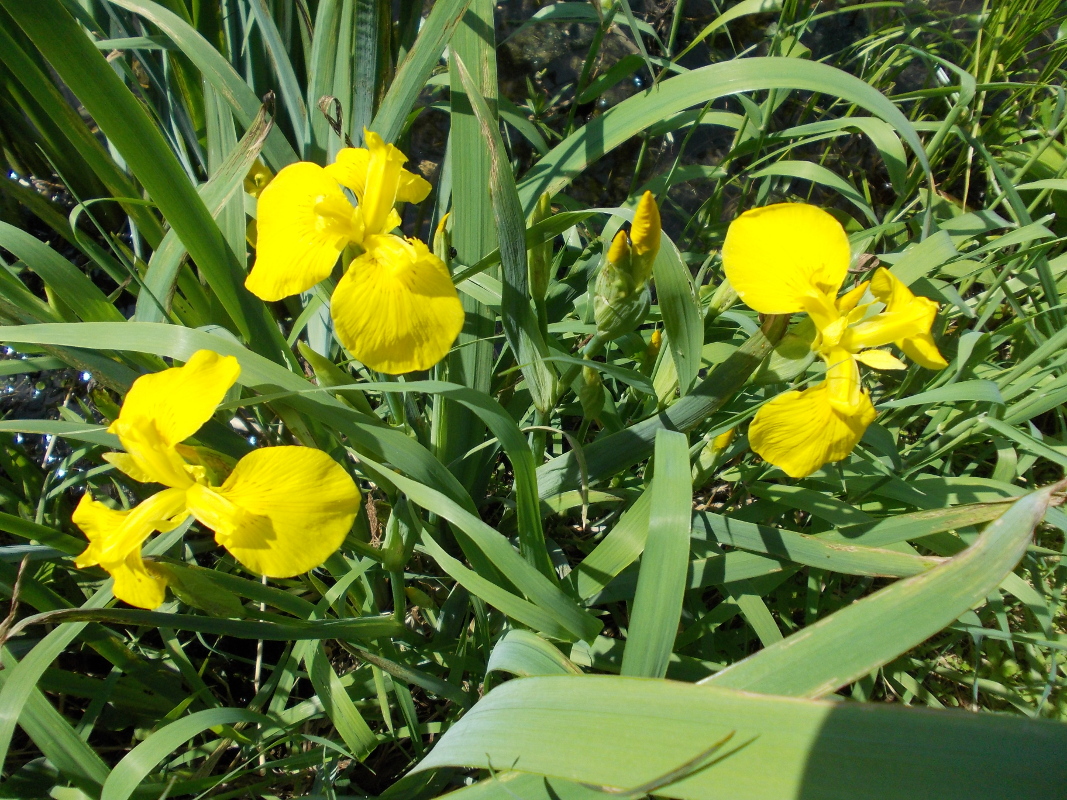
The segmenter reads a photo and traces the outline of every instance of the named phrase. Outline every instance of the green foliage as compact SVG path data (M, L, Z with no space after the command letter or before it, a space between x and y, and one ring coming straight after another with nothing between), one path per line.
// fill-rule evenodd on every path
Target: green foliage
M995 0L986 4L745 0L734 4L453 0L395 4L381 0L0 0L0 381L0 592L9 603L0 656L0 796L32 798L252 797L515 798L904 798L1053 797L1065 783L1067 518L1060 508L1067 455L1067 199L1067 10L1059 0ZM86 542L70 515L86 489L124 509L152 493L100 458L120 444L107 430L133 380L207 348L240 360L240 381L193 443L235 460L257 445L300 444L326 450L358 480L365 502L345 543L319 570L269 582L247 574L195 524L155 536L144 548L173 588L156 611L119 607L106 572L73 564ZM333 335L326 286L268 305L243 289L257 237L249 170L331 160L367 128L399 146L435 189L404 221L449 264L467 321L451 353L428 373L389 379L350 359ZM748 451L745 425L767 399L821 378L804 318L760 317L737 303L718 256L729 222L747 208L792 200L827 207L849 233L856 282L880 264L941 308L933 332L949 368L874 373L867 383L879 415L850 458L796 481ZM643 322L613 338L597 336L593 295L606 248L648 189L657 197L665 224Z

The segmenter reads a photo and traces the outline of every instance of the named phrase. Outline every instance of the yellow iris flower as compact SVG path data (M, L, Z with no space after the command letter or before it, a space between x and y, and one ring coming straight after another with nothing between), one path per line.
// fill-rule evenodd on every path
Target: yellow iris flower
M426 180L402 168L407 159L402 152L373 132L365 131L366 148L344 148L329 167L303 161L283 168L266 186L258 198L258 237L256 259L244 285L262 300L275 301L307 290L330 275L341 253L350 245L363 252L352 260L332 296L331 311L339 340L354 357L376 371L394 374L427 369L446 354L465 322L463 309L445 264L419 240L393 235L401 220L394 206L399 202L422 202L432 188ZM352 205L342 187L352 192L358 204Z
M248 569L270 577L291 577L318 566L338 549L350 529L360 503L360 494L350 475L326 453L308 447L286 446L261 448L243 456L220 486L216 474L221 462L181 443L208 421L241 371L236 359L200 349L184 366L140 377L133 384L109 432L116 434L127 452L106 453L104 458L135 481L160 483L168 487L128 511L113 510L85 493L71 518L89 538L89 547L76 558L78 568L99 565L114 577L114 595L132 605L151 609L163 603L166 581L142 561L141 545L155 531L170 531L190 515L215 531L215 539Z
M860 384L859 362L876 369L902 369L907 367L900 359L880 347L893 343L920 365L935 370L947 366L930 333L939 306L932 300L916 296L887 269L879 268L870 279L838 297L850 263L849 241L841 225L826 211L807 204L775 204L743 213L730 225L722 252L725 273L741 300L755 310L767 314L809 313L817 332L811 347L826 363L826 380L806 390L785 392L760 408L749 429L750 446L758 454L793 477L805 477L829 462L842 460L851 452L876 414L868 392ZM858 304L868 289L885 310L873 314L874 303Z

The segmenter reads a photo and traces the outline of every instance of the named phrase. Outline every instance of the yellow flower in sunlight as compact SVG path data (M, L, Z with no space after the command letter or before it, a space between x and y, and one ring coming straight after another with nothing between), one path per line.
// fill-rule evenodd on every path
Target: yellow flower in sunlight
M377 133L364 131L367 148L342 148L335 162L325 168L305 161L285 167L263 190L258 203L258 236L256 261L244 285L262 300L274 301L303 292L330 276L341 253L351 245L359 254L351 262L330 303L338 338L354 357L374 370L396 374L429 368L446 354L463 326L464 313L446 265L421 242L392 234L402 221L394 206L399 202L422 202L432 188L426 180L402 168L407 159L394 145L385 143ZM354 206L343 190L348 189L357 200Z
M163 603L166 581L141 560L141 545L155 531L170 531L190 515L215 531L215 539L248 569L270 577L290 577L316 567L338 549L350 529L361 500L358 490L350 475L325 452L305 447L286 446L258 449L244 456L219 486L211 464L196 449L181 444L208 421L241 371L236 359L200 349L183 366L140 377L133 384L110 431L117 435L126 452L105 454L105 459L136 481L161 483L167 488L127 511L113 510L85 493L71 518L89 538L88 548L75 559L78 568L100 565L114 577L114 594L129 604L152 609Z
M907 368L900 359L880 347L894 343L920 365L936 370L947 366L930 333L939 306L929 299L915 296L889 271L880 267L870 280L837 297L850 265L850 245L842 227L829 213L808 204L779 204L747 211L731 224L721 254L726 275L740 298L755 310L769 315L807 311L817 331L811 346L826 364L826 380L809 389L785 393L761 407L749 429L750 446L758 454L793 477L804 477L829 462L846 458L875 417L873 405L860 380L859 363L882 370ZM880 312L871 311L875 303L858 304L867 290L886 307Z

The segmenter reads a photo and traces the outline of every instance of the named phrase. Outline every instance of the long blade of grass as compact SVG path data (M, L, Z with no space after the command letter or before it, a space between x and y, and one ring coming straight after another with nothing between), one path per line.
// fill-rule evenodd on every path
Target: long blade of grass
M663 429L657 433L655 444L655 473L649 490L651 501L647 540L641 562L640 572L628 630L627 644L622 663L621 675L661 678L665 676L672 651L681 613L689 551L692 487L687 436Z

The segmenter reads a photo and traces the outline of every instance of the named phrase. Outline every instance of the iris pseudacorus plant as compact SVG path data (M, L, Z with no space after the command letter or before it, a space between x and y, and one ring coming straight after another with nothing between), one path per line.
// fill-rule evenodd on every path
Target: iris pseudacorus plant
M260 193L257 206L258 236L255 262L245 286L262 300L274 301L306 291L330 276L341 253L349 252L351 260L331 296L331 312L338 338L352 356L372 369L392 375L426 369L442 359L463 327L464 312L446 265L422 241L393 234L401 222L396 203L424 201L431 188L425 179L403 168L407 156L373 132L364 131L366 148L343 148L333 163L325 167L303 161L283 168ZM342 188L357 198L354 206Z
M164 601L166 581L141 556L142 543L155 531L170 531L191 516L215 532L215 540L251 571L270 577L292 577L322 564L341 544L352 525L360 503L359 491L350 475L326 453L309 447L287 446L260 448L242 457L224 479L218 473L227 468L222 459L181 443L205 425L241 372L237 359L200 349L182 366L139 377L127 394L118 417L107 430L118 437L126 452L105 453L104 458L135 481L161 483L165 488L130 510L113 510L85 493L71 518L88 537L89 545L75 560L79 569L98 564L114 577L114 595L132 605L152 609Z
M807 389L783 393L761 407L749 427L749 440L752 450L793 477L805 477L829 462L840 461L849 455L877 415L868 391L861 384L859 363L878 370L906 369L906 364L882 346L894 344L908 357L925 368L941 369L947 366L930 333L939 306L932 300L916 296L888 270L879 267L871 278L839 296L850 262L850 246L843 228L828 212L811 205L786 203L750 210L731 223L722 251L725 273L742 301L764 315L808 312L816 331L810 348L826 363L826 379ZM860 303L869 290L875 302Z

